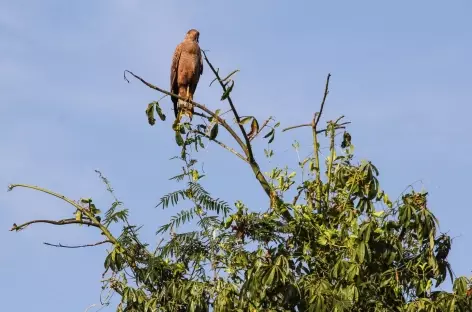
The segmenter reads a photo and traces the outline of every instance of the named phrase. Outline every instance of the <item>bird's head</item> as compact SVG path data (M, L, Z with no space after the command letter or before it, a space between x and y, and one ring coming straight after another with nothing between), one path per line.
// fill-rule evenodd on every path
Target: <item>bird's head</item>
M195 29L192 29L187 32L185 39L188 40L194 41L198 43L199 41L199 31Z

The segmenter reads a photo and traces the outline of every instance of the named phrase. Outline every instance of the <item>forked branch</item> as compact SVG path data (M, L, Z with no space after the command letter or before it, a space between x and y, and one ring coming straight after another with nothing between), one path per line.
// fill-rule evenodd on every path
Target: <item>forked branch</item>
M98 221L96 217L89 211L84 207L81 206L77 203L61 194L36 186L24 184L11 184L8 188L9 192L10 191L17 187L21 187L31 189L45 193L51 195L60 199L68 203L74 207L79 211L85 216L86 216L88 220L78 220L81 222L89 222L92 224L86 224L88 225L96 227L100 229L103 235L114 244L119 245L118 241L106 227ZM43 221L51 221L49 222L42 222L47 223L55 222L57 221L45 220ZM38 223L37 221L32 223ZM56 225L61 225L60 223Z

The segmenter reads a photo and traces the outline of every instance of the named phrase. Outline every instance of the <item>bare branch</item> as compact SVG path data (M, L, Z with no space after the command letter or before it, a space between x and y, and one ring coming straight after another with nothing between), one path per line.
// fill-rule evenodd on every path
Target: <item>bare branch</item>
M302 124L294 126L288 127L282 130L282 132L288 131L289 130L298 128L303 127L311 127L314 125L311 123L307 123L309 124Z
M88 306L84 312L89 312L87 311L94 307L97 305L95 304L90 305L89 308Z
M304 189L302 188L300 189L299 190L297 194L294 198L292 204L294 206L296 205L299 198Z
M203 132L196 130L191 130L191 132L199 134L203 136L216 143L227 150L234 154L241 159L247 163L248 163L248 160L242 155L232 148L219 141L215 139L209 138L211 137Z
M75 248L79 248L92 247L100 245L107 243L112 243L112 242L108 240L103 240L105 241L102 241L92 244L78 245L74 246L62 245L61 243L57 244L53 244L45 242L43 242L43 244L54 247L67 248L71 248L71 249Z
M327 96L329 93L329 83L331 75L330 72L327 77L326 82L324 94L322 102L320 108L319 112L313 126L314 126L315 130L317 126L323 112L324 107Z
M334 123L336 125L338 125L338 122L346 116L343 115L339 117Z
M282 132L302 127L313 127L313 123L308 123L310 124L303 124L289 127L282 130ZM344 126L349 124L352 122L343 122L345 123L337 124L335 128L336 129L345 129L345 127ZM317 130L316 133L319 134L327 131L327 129L320 129L322 130Z
M80 224L100 228L100 226L90 221L85 220L79 221L81 220L71 219L65 219L57 221L51 220L33 220L20 225L13 224L12 229L11 227L10 231L18 231L22 230L28 226L32 224L39 223L44 223L56 225Z

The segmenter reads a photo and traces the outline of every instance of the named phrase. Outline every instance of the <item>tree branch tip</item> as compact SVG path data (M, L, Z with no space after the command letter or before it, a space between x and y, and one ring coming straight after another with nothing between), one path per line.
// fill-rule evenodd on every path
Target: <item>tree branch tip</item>
M123 76L125 81L128 83L130 83L130 82L126 76L126 74L127 72L133 75L133 76L135 75L128 70L124 70Z

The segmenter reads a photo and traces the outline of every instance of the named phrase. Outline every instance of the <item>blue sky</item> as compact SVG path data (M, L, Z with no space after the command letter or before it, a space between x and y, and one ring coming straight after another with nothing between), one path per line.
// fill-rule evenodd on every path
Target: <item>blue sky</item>
M145 225L141 233L152 245L159 241L154 232L173 212L153 209L160 196L178 187L167 179L179 171L180 163L167 161L177 153L169 121L149 127L144 112L147 104L161 96L136 81L127 84L123 79L123 70L128 69L167 89L171 54L189 28L199 28L201 47L208 50L212 61L224 72L239 69L233 96L242 114L254 114L261 120L273 114L285 126L308 122L318 107L327 73L332 73L331 89L325 114L327 120L343 114L353 123L350 128L358 157L371 159L379 169L382 186L394 199L412 182L417 189L426 188L430 194L430 206L440 221L441 230L455 237L450 258L456 275L470 275L472 252L470 248L472 211L469 206L470 153L471 107L472 4L469 0L443 1L221 1L55 1L0 1L0 183L6 192L0 193L0 239L3 248L0 258L0 291L5 311L83 311L90 305L99 303L100 281L106 250L101 247L73 250L48 247L41 242L72 244L90 243L100 240L98 232L85 228L38 225L19 233L9 232L11 225L33 219L71 217L73 210L58 200L45 195L22 189L7 193L6 188L9 183L24 183L40 185L76 199L90 196L105 209L112 201L93 170L100 169L111 181L119 197L130 209L132 222ZM212 178L206 183L212 193L231 202L243 198L253 210L266 206L266 199L245 164L213 144L199 155L205 162L205 171ZM287 162L296 167L296 155L290 146L295 138L308 145L309 134L302 129L279 135L274 147L277 156L272 164L264 163L264 169ZM213 76L205 69L194 99L213 108L227 108L220 100L217 86L207 87ZM168 116L173 115L169 98L161 102ZM260 160L265 145L260 141L256 148ZM234 178L231 183L225 183L228 175Z

